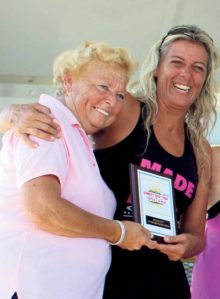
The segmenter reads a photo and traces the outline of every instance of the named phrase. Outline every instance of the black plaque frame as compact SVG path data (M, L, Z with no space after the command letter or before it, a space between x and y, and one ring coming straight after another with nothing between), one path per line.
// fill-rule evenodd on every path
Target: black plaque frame
M155 239L162 242L164 236L175 236L177 233L177 225L176 208L173 184L173 179L171 176L163 174L132 164L129 165L130 181L133 210L133 217L134 221L141 223L146 228L151 231Z

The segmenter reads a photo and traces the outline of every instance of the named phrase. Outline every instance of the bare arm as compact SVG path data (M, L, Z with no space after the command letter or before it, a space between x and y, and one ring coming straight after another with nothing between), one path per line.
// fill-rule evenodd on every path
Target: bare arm
M157 249L164 253L168 255L171 260L178 260L182 258L186 258L191 257L196 255L204 249L205 243L204 234L206 215L209 187L210 189L210 178L205 177L205 182L202 182L200 178L197 189L195 197L193 201L187 210L184 214L181 221L181 227L182 233L174 237L166 237L165 240L169 245L158 245ZM207 144L206 148L209 158L211 163L211 147ZM206 168L204 171L204 174L210 174L210 163L207 163Z
M45 140L52 141L58 137L59 131L59 126L54 120L51 114L50 109L38 103L31 104L14 104L7 107L3 109L0 113L0 131L4 134L7 130L12 129L16 134L16 135L20 136L25 143L33 147L39 146L38 144L30 139L28 135L33 135Z
M22 194L24 198L24 208L31 221L41 229L57 235L70 237L100 238L114 243L119 240L121 231L118 223L112 220L106 219L92 214L71 203L70 201L61 198L60 184L58 178L54 176L42 176L26 182L22 187ZM155 242L151 240L149 232L139 224L133 222L125 221L124 224L126 228L126 237L119 247L132 250L141 248L144 245L152 248L154 246Z

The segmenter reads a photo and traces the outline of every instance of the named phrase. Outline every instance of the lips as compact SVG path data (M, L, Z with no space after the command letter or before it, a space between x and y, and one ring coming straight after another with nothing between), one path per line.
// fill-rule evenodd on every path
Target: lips
M111 114L107 111L103 109L98 107L94 107L94 109L103 115L107 117Z
M179 90L187 93L188 92L190 91L191 87L187 85L179 84L174 84L174 87Z

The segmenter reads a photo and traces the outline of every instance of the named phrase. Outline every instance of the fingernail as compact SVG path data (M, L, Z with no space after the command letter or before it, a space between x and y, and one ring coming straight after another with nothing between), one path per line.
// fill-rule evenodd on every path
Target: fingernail
M58 121L54 118L53 117L53 122L57 124L58 124Z

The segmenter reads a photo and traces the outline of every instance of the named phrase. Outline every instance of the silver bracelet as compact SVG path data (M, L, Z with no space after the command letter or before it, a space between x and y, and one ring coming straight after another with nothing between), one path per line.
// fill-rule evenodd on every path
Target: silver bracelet
M120 225L121 231L121 235L118 241L114 243L110 242L108 242L112 245L118 245L123 242L124 239L126 234L126 229L123 223L124 222L122 222L118 220L113 220L116 222Z

